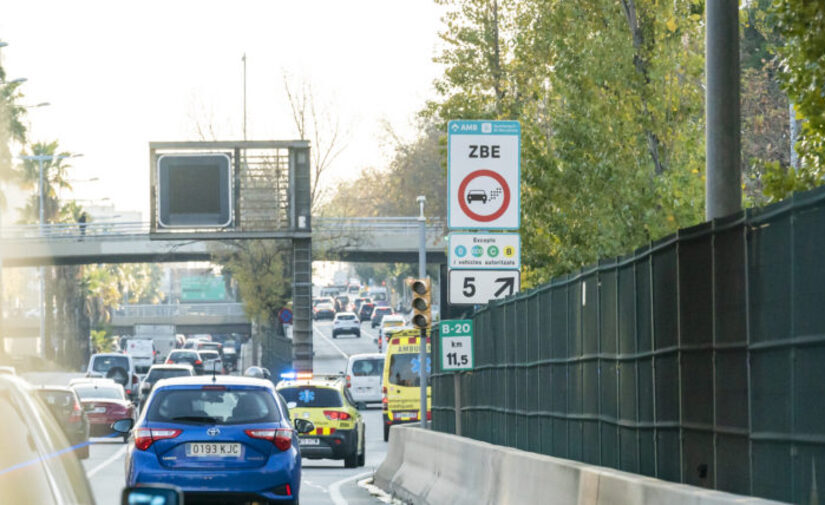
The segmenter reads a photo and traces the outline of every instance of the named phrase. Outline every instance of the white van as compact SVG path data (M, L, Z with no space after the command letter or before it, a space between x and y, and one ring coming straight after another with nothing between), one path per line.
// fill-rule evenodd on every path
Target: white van
M357 403L380 403L382 400L382 379L385 355L381 353L371 353L369 354L358 354L350 356L348 361L346 373L347 381L347 386L353 399Z
M126 342L125 353L131 356L137 373L146 373L150 367L154 364L155 354L155 348L153 340L149 338L141 338L139 339L128 339Z

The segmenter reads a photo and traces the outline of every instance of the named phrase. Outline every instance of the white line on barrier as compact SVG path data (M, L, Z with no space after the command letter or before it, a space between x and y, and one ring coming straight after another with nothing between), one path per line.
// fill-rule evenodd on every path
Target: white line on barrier
M361 479L368 476L372 475L372 472L364 472L332 483L329 488L330 498L335 505L348 505L349 502L342 496L340 489L342 485L352 481Z
M318 332L324 340L325 340L347 360L350 356L346 353L339 347L328 337L327 337L315 323L313 323L313 329Z
M104 468L120 458L126 451L126 444L117 451L117 452L97 466L87 472L87 478L90 479L100 471Z

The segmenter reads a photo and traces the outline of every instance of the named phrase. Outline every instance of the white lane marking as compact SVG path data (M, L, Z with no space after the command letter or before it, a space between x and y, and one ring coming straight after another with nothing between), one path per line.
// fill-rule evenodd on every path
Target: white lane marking
M325 340L347 360L350 356L340 348L328 337L321 331L317 324L313 323L313 329L319 333L324 340Z
M332 483L329 488L330 498L335 505L348 505L349 502L342 496L340 489L342 485L352 481L362 479L372 475L372 472L364 472Z
M125 454L127 448L124 444L117 452L94 468L87 472L87 478L90 479L104 468L120 458Z

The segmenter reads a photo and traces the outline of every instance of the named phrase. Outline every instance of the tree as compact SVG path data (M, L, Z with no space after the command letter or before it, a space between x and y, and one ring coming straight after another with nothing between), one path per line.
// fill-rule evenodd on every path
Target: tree
M313 90L311 83L304 81L299 84L291 83L285 72L283 78L284 87L293 117L293 122L300 140L311 140L311 207L315 210L324 195L324 190L322 186L323 176L346 147L347 130L341 125L340 118L332 105L328 103L320 103Z
M774 0L770 10L770 22L781 38L776 47L782 85L794 105L796 118L802 121L800 134L796 147L800 157L799 170L793 171L778 163L768 166L766 177L766 190L773 199L781 199L792 191L808 189L822 184L825 173L825 101L822 90L825 79L825 62L821 56L825 51L825 3L806 0Z

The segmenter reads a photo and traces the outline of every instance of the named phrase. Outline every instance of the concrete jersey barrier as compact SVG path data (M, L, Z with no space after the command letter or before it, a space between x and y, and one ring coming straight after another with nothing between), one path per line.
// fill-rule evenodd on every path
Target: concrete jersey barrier
M396 426L391 429L387 456L375 474L375 485L413 505L520 505L531 504L564 505L743 505L778 505L779 502L721 492L688 485L668 482L653 478L491 444L448 434L424 430L411 426Z

